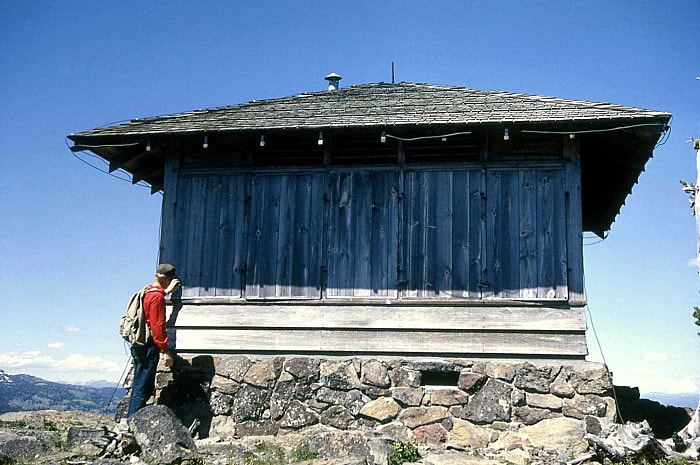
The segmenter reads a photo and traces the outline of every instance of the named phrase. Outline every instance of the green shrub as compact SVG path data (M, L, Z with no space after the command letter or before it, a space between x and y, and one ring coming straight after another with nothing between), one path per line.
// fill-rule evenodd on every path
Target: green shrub
M299 462L314 459L318 457L318 452L312 449L309 443L302 441L295 447L292 453L292 462Z
M42 423L41 430L46 431L58 431L59 429L55 422L47 418L43 418Z
M393 445L393 449L387 456L387 465L400 465L406 462L415 462L421 458L417 447L415 444L399 442L395 442Z

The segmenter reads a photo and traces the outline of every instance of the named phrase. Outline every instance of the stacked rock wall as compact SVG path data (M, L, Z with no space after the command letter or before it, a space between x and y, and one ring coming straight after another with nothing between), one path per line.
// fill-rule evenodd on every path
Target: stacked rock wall
M302 357L259 359L243 356L210 357L201 355L190 360L181 359L171 371L159 366L156 401L171 406L187 425L196 419L201 423L199 436L222 436L272 435L320 424L341 430L360 429L373 431L398 440L422 443L446 443L476 448L520 445L572 450L585 449L584 432L596 432L615 419L615 407L609 375L600 365L590 364L575 368L571 366L536 366L530 363L508 363L456 360L432 361L355 359L336 360Z

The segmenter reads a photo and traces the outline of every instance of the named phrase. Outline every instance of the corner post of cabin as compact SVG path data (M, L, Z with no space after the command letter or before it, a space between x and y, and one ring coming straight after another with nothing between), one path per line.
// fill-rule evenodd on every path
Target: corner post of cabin
M585 305L585 299L583 279L583 242L582 237L583 231L582 220L581 167L579 139L565 135L563 144L566 178L567 242L567 267L568 297L570 305Z
M174 237L173 230L175 223L175 218L177 194L178 174L180 162L179 156L175 155L167 155L165 161L163 185L163 196L161 214L161 223L162 227L160 240L159 257L159 262L170 262L173 258L173 245Z

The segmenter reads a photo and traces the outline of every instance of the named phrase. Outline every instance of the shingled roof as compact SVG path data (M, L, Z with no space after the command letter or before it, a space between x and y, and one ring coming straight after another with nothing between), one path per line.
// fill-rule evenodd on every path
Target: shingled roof
M668 113L612 104L505 92L472 90L467 88L411 83L378 83L360 85L329 92L306 93L293 96L151 118L135 119L125 124L94 129L68 136L73 140L99 136L134 136L204 132L256 130L407 126L504 123L540 123L649 120L656 118L668 120Z
M523 94L414 83L376 83L343 88L339 90L308 93L217 108L132 120L128 123L94 129L67 136L74 142L73 151L89 150L110 162L110 171L122 168L132 174L132 182L144 181L150 184L154 193L163 188L165 158L176 153L184 154L202 150L202 135L219 138L208 151L209 157L217 150L229 152L237 150L260 151L256 138L268 134L296 137L296 150L318 151L312 131L329 131L336 141L357 139L362 132L385 131L405 137L442 134L448 131L486 132L510 129L511 133L544 132L553 138L560 132L564 134L576 132L580 144L583 190L583 229L601 234L609 228L643 169L672 115L668 113L614 104Z

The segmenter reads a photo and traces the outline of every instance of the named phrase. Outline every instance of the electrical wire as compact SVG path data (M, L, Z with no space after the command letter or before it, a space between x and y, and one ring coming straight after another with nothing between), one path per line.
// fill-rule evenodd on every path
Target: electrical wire
M134 184L131 179L121 177L107 171L90 163L77 155L77 153L72 151L67 139L65 141L67 147L72 155L77 159L88 166L98 171L125 182ZM150 186L140 181L135 184L139 186L150 189ZM96 155L90 154L89 152L81 151L81 153L85 153L98 159L103 160ZM129 174L120 169L119 172L123 172L128 175Z
M427 139L431 139L451 137L461 135L471 135L473 132L459 132L447 134L439 135L427 136L423 136L411 138L404 138L388 134L385 134L385 138L386 137L402 141L411 141Z
M590 322L591 322L591 327L602 358L605 370L612 388L612 391L615 402L617 415L620 421L620 423L625 424L620 410L619 403L612 377L612 375L608 367L608 365L604 355L601 343L596 330L592 314L590 307L586 301L585 307L588 313ZM584 295L588 295L584 277Z
M130 355L116 385L109 400L103 410L95 425L96 430L99 426L102 419L106 413L110 406L119 387L122 383L128 368L129 368L131 363L132 358Z
M587 130L571 131L556 131L534 130L522 130L519 132L525 133L548 134L582 134L591 133L608 132L639 127L652 126L663 126L668 127L667 123L643 123L641 124L622 126L612 128L598 129Z

